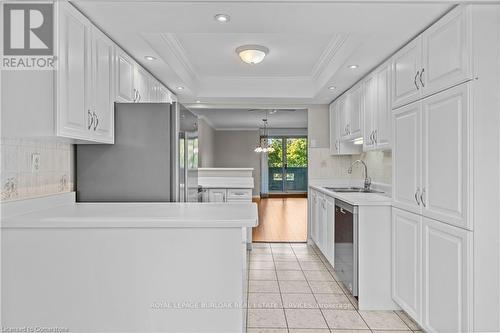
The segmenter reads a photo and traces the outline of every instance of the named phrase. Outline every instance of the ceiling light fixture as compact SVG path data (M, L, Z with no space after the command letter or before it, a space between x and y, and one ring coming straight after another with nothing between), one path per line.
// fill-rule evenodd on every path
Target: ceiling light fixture
M182 86L179 86L178 85L177 90L183 90L186 89Z
M257 45L244 45L237 48L236 52L239 56L243 62L250 64L257 64L263 61L265 57L269 52L269 49L263 46Z
M216 14L214 17L214 19L218 22L222 23L226 23L230 21L230 16L226 14Z
M146 56L145 55L145 59L151 61L153 61L157 59L156 57L152 56L148 56L150 55Z
M351 69L356 69L360 66L354 64L353 65L349 65L348 68Z
M201 103L201 101L200 100L196 100L196 103Z
M328 89L330 90L334 90L337 88L334 86L329 86Z

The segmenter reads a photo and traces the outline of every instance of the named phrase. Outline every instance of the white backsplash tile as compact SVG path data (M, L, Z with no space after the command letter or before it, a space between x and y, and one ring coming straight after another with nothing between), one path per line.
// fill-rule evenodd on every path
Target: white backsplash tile
M309 153L309 179L363 179L363 168L359 165L354 167L351 176L347 171L352 162L358 159L362 159L367 165L369 174L373 182L385 184L389 185L392 184L392 160L391 151L375 151L364 153L358 155L336 156L331 156L328 148L309 148L308 155Z
M73 145L69 143L61 142L56 138L43 139L5 138L0 138L1 182L1 201L14 200L73 191L74 187L74 154ZM39 170L33 170L32 165L32 158L33 154L39 154L40 158Z

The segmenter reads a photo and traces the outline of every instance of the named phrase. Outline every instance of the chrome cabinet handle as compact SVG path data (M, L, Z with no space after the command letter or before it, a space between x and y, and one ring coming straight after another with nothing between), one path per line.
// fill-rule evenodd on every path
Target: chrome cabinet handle
M418 78L420 74L420 70L419 72L418 70L414 78L414 83L418 91L420 87L419 86L417 82L417 78Z
M421 84L423 88L424 86L425 88L425 85L422 79L425 69L423 68L422 68L419 78Z
M424 199L424 197L426 189L424 188L422 188L422 191L420 195L420 200L424 208L425 206L426 208L426 203Z
M420 206L419 197L418 197L420 190L420 189L418 186L417 189L414 195L416 201L418 205L419 206Z
M90 110L89 108L88 113L88 130L90 130L91 129L94 122L94 119Z
M374 130L374 143L377 143L378 141L378 137L377 139L378 135L378 130L376 130L378 129Z
M133 96L134 94L133 99L134 104L137 100L137 92L136 88L133 88Z
M93 111L93 115L95 119L93 130L96 131L97 127L99 123L99 119L97 114L94 112Z
M375 143L374 140L374 131L372 131L370 137L371 143L374 144Z

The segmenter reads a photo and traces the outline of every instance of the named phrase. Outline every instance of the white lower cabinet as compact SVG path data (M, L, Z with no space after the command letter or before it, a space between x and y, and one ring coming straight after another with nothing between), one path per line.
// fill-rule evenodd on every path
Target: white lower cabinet
M430 219L423 218L422 254L423 258L423 302L422 325L427 332L472 332L472 265L471 252L472 232Z
M309 233L312 240L317 244L318 242L318 209L319 203L318 192L312 189L310 191L311 195L310 204L310 227L311 229Z
M392 291L393 299L412 317L418 322L421 318L421 275L422 277L421 252L422 219L419 215L393 208L392 217Z
M310 191L311 195L310 206L310 224L311 228L310 232L310 236L326 258L333 264L334 256L334 227L335 205L335 199L329 196L312 189Z
M472 259L471 254L473 232L393 207L392 222L392 291L394 301L414 319L419 323L426 332L440 333L461 332L472 332Z
M211 202L226 202L226 189L209 189L208 192L208 201Z

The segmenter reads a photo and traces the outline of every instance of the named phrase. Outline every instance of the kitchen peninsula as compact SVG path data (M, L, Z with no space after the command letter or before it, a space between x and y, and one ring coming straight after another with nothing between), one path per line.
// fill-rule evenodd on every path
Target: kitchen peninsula
M73 332L243 332L246 324L243 305L246 293L246 229L258 225L257 205L250 203L228 204L176 203L74 203L74 193L30 200L30 208L21 200L2 204L2 265L4 273L2 277L2 322L4 326L64 327Z

